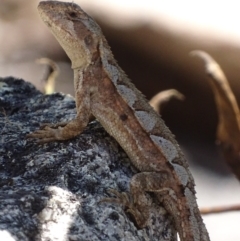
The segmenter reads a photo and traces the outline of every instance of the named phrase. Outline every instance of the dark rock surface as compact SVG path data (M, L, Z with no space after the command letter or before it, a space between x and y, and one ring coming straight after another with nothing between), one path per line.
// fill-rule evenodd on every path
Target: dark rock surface
M96 121L90 123L81 135L74 139L62 142L54 142L42 145L37 144L34 140L26 139L26 134L38 128L40 123L54 123L73 119L76 113L74 100L71 96L58 93L50 95L44 95L35 89L32 85L21 80L10 77L0 79L0 240L8 241L13 240L25 241L45 240L81 240L86 241L105 240L118 241L153 240L163 241L170 240L176 240L176 235L169 216L158 204L153 206L150 226L142 230L137 229L131 216L125 213L123 209L119 204L105 203L98 203L103 198L109 196L107 190L113 188L122 191L127 191L129 187L129 180L136 171L130 164L128 158L113 138L112 139Z

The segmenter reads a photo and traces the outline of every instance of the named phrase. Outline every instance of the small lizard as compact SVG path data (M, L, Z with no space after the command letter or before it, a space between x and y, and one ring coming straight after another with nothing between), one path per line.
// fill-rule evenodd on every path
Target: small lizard
M130 181L130 199L125 193L113 192L129 210L140 229L148 225L150 205L145 192L152 192L172 216L181 241L210 241L209 236L201 217L195 197L194 181L185 158L172 134L158 114L152 108L144 97L129 80L114 58L107 42L98 24L76 4L56 1L41 1L38 7L39 14L68 55L71 61L74 72L74 82L77 117L68 123L59 123L54 128L47 126L27 136L31 138L37 138L42 142L47 142L70 139L80 134L88 123L92 114L100 122L107 132L115 138L128 155L132 163L139 171Z

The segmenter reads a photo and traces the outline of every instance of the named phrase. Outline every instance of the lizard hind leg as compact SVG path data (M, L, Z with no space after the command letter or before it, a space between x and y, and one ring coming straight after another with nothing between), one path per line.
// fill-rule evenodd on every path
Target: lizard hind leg
M127 213L129 213L133 216L134 220L136 223L137 227L141 229L147 226L147 222L149 218L149 211L150 203L145 196L145 194L144 193L145 204L148 203L148 205L144 205L145 208L144 209L140 211L134 204L131 194L124 192L119 192L113 189L109 189L108 192L108 193L112 194L117 197L115 198L105 198L100 201L101 202L108 202L121 204L123 206ZM147 206L148 208L145 207Z
M171 176L165 171L160 171L162 172L142 172L137 174L132 177L130 184L130 194L133 201L133 208L127 211L133 214L133 215L139 227L143 227L147 226L150 220L150 213L153 199L148 197L150 196L145 192L150 192L155 193L164 192L167 190L169 190L169 186L172 186Z
M132 215L138 227L139 228L143 228L147 226L149 222L150 217L150 213L152 205L152 201L149 197L146 192L158 192L158 193L162 191L169 190L169 180L172 180L166 172L144 172L136 174L132 177L130 184L130 193L128 194L124 192L121 193L115 190L111 190L109 191L117 197L115 198L107 198L102 201L119 203L123 205L127 212Z

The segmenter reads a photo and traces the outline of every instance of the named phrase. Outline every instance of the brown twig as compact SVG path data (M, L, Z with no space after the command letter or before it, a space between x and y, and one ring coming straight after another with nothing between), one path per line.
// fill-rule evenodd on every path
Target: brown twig
M18 124L14 122L12 122L10 121L8 116L4 108L3 107L1 111L0 109L0 112L4 115L5 119L5 123L3 127L0 131L0 135L1 134L3 133L5 128L6 128L7 125L13 125L17 126L21 131L21 126Z
M202 215L205 215L217 213L229 212L234 211L240 211L240 205L231 205L233 206L220 207L222 206L217 207L207 208L201 208L200 211Z
M160 113L162 108L162 105L174 98L178 99L179 100L184 100L185 96L178 91L174 89L170 89L168 90L162 91L157 94L150 99L149 103L154 109L157 113Z
M50 94L54 92L55 90L55 83L56 79L59 74L59 68L57 64L52 60L48 58L41 58L36 60L36 63L41 64L46 64L49 68L47 77L45 79L44 93L46 94Z

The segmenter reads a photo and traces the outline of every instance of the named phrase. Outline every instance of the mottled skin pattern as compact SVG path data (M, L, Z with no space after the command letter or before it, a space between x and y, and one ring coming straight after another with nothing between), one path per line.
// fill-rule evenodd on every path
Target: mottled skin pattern
M152 108L142 94L136 89L116 62L111 52L110 48L97 23L76 4L53 1L43 1L38 6L39 14L68 55L71 60L74 73L75 94L77 111L77 118L67 123L60 123L57 129L48 126L29 135L32 138L38 138L40 142L46 142L70 139L80 134L89 122L89 118L93 115L99 121L109 134L113 136L127 153L132 163L140 171L132 179L130 185L130 194L111 191L118 197L112 201L123 203L128 210L134 217L138 226L142 228L148 225L150 203L144 192L152 192L163 204L165 208L173 217L181 241L208 241L209 239L207 231L200 215L195 196L194 182L186 161L175 139L160 117Z

